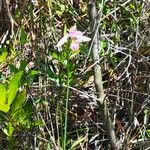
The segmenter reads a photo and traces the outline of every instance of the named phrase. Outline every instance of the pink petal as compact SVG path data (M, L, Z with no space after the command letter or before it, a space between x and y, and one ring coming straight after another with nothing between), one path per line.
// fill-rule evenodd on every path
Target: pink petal
M72 31L74 32L69 32L69 36L72 38L77 38L83 35L84 34L80 31Z
M74 40L71 42L70 48L73 50L78 50L79 48L79 42L78 42Z
M60 47L65 43L66 43L69 37L69 34L67 34L63 36L59 41L56 46L59 47Z
M69 33L72 32L76 31L76 25L74 25L74 26L70 28Z
M77 30L76 27L76 25L74 25L71 29L70 27L69 33L69 37L74 38L78 38L76 37L80 36L84 34L82 32Z
M88 37L81 35L83 36L78 36L77 39L78 42L86 42L91 40L92 39Z

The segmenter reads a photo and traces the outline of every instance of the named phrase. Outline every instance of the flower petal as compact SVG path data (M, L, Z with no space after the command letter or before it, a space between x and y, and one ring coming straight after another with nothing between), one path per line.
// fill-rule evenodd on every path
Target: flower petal
M78 36L77 39L78 42L83 42L90 41L92 39L88 37L81 35L83 36Z
M67 34L63 36L59 41L56 46L59 47L60 47L65 43L66 43L69 37L69 34Z
M74 25L74 26L70 28L69 33L72 32L76 31L76 25Z
M79 42L75 41L77 40L72 40L70 47L72 50L78 50L79 48Z
M69 32L69 36L72 38L77 38L83 35L84 34L80 31L72 31L74 32Z

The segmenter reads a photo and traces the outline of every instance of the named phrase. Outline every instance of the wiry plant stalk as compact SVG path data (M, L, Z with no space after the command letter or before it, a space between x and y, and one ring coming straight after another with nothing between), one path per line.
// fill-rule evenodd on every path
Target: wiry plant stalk
M67 136L67 130L68 116L68 110L69 96L69 81L70 83L69 79L70 81L69 74L69 52L67 55L67 89L66 94L65 109L65 118L64 131L64 135L63 146L63 150L66 150Z
M105 95L103 87L102 78L102 74L101 67L99 63L96 63L93 69L94 73L94 78L95 86L97 94L97 98L99 99L97 102L97 103L100 108L101 113L103 117L103 123L105 127L107 134L108 137L111 143L112 149L118 149L117 144L117 140L116 136L112 123L109 112L106 102ZM89 11L91 19L92 24L91 28L92 32L92 53L93 61L94 63L99 61L99 33L97 27L97 17L96 4L96 0L90 0L89 7Z

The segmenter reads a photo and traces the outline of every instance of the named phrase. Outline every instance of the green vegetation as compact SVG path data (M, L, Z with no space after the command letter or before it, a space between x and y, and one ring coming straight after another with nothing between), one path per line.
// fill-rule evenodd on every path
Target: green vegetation
M114 149L118 150L134 149L144 150L150 147L150 46L150 2L147 0L117 0L31 0L32 1L25 0L21 1L17 0L5 0L0 5L0 73L0 149L13 150L17 149L30 150L79 150L100 149L105 150Z

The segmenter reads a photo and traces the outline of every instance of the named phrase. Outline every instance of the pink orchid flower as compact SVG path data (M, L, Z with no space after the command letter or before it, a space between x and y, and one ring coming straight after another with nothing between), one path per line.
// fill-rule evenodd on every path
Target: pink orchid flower
M73 50L78 50L79 48L79 44L83 42L86 42L92 40L90 38L83 35L83 32L79 31L76 29L76 25L72 27L69 31L69 33L65 34L60 40L57 45L57 47L61 47L65 43L67 42L68 38L71 38L71 43L70 48Z

